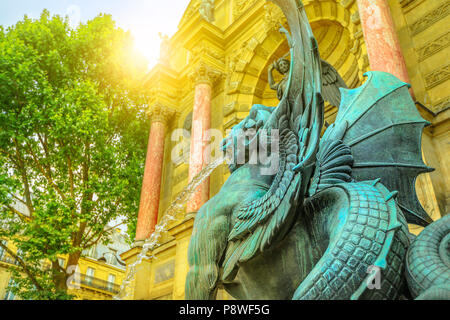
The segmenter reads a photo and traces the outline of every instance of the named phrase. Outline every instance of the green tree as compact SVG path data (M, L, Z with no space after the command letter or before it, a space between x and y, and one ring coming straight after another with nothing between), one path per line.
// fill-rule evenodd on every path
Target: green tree
M135 52L131 35L117 27L110 15L101 15L75 29L70 28L67 18L52 16L45 9L38 20L26 18L8 29L0 28L0 223L0 237L13 241L20 251L20 255L9 252L19 261L14 276L16 293L26 299L67 299L67 270L59 266L58 255L68 255L68 266L77 264L82 252L100 242L105 242L112 229L111 222L123 217L123 223L130 223L132 238L137 213L149 125L145 112L147 97L142 81L146 71L146 61ZM17 204L25 205L28 216L17 210ZM50 261L51 268L43 268L44 261Z

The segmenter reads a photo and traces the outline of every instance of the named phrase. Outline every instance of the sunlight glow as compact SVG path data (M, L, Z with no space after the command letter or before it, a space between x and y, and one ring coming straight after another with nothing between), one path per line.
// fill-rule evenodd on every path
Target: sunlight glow
M159 33L170 37L174 35L178 28L178 24L189 3L189 0L172 0L165 2L151 0L147 0L141 9L146 12L132 12L128 11L126 15L116 15L118 26L124 29L130 31L135 41L136 49L149 61L149 69L158 63L160 55L160 48L161 40Z
M158 35L158 32L151 30L142 25L143 26L133 26L129 29L133 36L135 42L135 46L138 52L144 56L148 60L150 68L157 64L159 59L160 47L160 43L161 41Z

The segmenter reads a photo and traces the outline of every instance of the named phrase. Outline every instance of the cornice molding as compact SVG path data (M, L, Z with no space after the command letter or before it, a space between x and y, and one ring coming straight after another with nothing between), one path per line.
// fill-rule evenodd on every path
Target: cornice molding
M212 59L222 64L225 64L225 55L223 51L223 50L216 48L206 41L201 41L197 46L193 47L190 51L192 55L192 60L199 60Z

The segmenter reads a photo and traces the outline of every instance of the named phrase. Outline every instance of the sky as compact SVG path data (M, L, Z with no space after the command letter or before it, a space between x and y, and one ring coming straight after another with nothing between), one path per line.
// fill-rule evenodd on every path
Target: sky
M130 30L135 40L136 47L149 61L149 68L157 63L159 56L160 41L159 32L166 34L170 37L177 31L177 26L190 1L188 0L144 0L0 0L0 24L6 28L21 20L25 14L32 18L38 18L43 9L48 9L51 14L69 15L71 25L76 26L80 21L85 22L95 17L101 13L111 14L118 26L125 30Z

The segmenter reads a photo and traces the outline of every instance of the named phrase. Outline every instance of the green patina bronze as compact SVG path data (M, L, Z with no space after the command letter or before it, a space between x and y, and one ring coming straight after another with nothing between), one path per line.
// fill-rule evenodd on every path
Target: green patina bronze
M408 92L408 85L389 74L381 72L369 72L365 84L357 89L341 89L340 106L336 120L321 137L324 113L322 70L323 65L301 0L274 0L287 17L291 33L283 29L290 45L291 65L279 105L275 108L253 105L249 116L236 126L224 142L224 148L233 147L243 130L256 130L256 137L276 129L279 133L279 156L278 171L272 175L262 174L264 165L248 163L230 165L231 175L218 194L203 206L197 214L188 254L190 268L186 281L186 299L214 299L218 288L223 288L237 299L397 299L401 298L440 299L450 298L450 217L445 217L429 225L431 221L417 199L414 184L418 174L432 170L423 163L421 155L421 135L426 122L420 116ZM407 222L427 226L416 239L408 233ZM245 156L234 153L233 157ZM247 148L253 141L247 141Z

